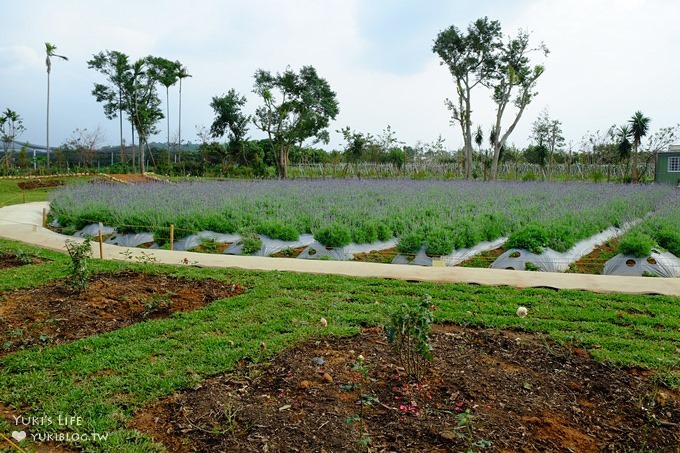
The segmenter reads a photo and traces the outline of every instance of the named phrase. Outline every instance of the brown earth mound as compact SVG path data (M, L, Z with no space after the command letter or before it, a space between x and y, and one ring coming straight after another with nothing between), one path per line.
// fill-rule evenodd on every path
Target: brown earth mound
M86 290L79 294L75 293L62 281L53 282L36 288L0 292L0 355L35 345L47 345L66 342L118 329L144 320L167 316L175 312L195 310L215 300L240 294L245 290L239 285L213 280L203 280L197 281L163 275L146 274L129 271L112 274L100 274L92 277Z
M37 179L33 179L35 180L23 181L17 183L18 187L23 190L28 190L40 188L44 188L55 187L64 185L64 181L60 180L51 179L43 180Z
M4 269L26 265L33 264L40 264L45 262L46 260L40 258L27 255L17 255L16 253L8 252L0 252L0 269Z
M680 392L655 385L643 371L615 369L593 361L584 351L573 351L543 338L516 332L440 326L432 338L435 359L428 373L420 383L410 383L397 357L379 329L369 329L354 337L313 341L277 355L267 366L242 362L238 372L209 379L196 389L177 394L138 414L129 426L150 434L173 452L344 452L359 451L382 452L448 452L452 451L557 452L643 451L676 452L680 441ZM363 372L355 366L363 355Z

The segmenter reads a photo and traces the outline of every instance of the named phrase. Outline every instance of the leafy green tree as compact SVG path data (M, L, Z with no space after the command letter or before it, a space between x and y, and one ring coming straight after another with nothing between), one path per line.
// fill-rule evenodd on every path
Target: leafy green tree
M149 136L158 132L156 123L164 117L160 107L161 102L159 98L156 85L158 81L155 75L152 60L152 56L136 60L131 66L130 78L126 80L124 92L124 102L128 114L139 137L140 159L140 167L141 173L145 173L145 149Z
M549 153L549 149L543 144L538 144L534 145L531 145L524 150L523 154L525 159L528 163L537 164L541 166L541 168L545 168L548 159Z
M25 128L23 125L23 121L16 111L7 108L0 116L0 139L2 140L5 157L5 165L8 170L12 161L11 150L13 149L16 138L24 132Z
M18 154L17 159L17 165L21 168L29 168L30 164L30 162L28 152L28 144L24 144L21 148Z
M254 92L262 98L263 104L256 109L253 121L258 128L266 133L275 153L278 176L284 180L287 176L289 150L294 145L300 145L308 139L313 139L315 144L320 141L327 143L329 139L327 128L329 124L339 113L338 103L335 94L326 80L319 77L314 67L305 65L298 74L290 69L274 75L259 68L255 74Z
M473 89L479 85L483 86L489 83L495 66L496 52L499 47L502 35L500 22L490 20L484 16L468 26L467 33L463 33L456 26L451 26L438 34L432 50L440 57L442 64L447 66L454 79L457 97L455 102L447 99L446 104L452 115L452 122L460 125L464 140L465 166L465 175L466 179L472 178L472 122L471 118L472 104L471 94Z
M246 103L246 97L239 94L234 89L230 89L226 95L213 97L210 105L213 109L215 116L210 129L210 135L214 138L220 138L227 135L230 142L234 142L238 143L244 140L248 130L248 124L250 117L244 114L242 110Z
M561 121L551 118L546 108L532 125L532 132L531 139L536 145L545 147L547 151L548 175L548 179L551 179L552 168L555 154L558 150L564 146L565 142L561 125Z
M354 163L355 167L362 159L368 145L374 142L372 135L350 130L352 129L348 126L347 126L339 131L342 135L346 143L344 153L345 159L347 163Z
M123 134L123 113L126 107L123 102L124 96L124 88L128 79L131 76L130 71L129 57L123 53L118 51L105 51L94 55L87 63L89 69L94 69L106 76L107 80L111 85L96 83L92 92L97 102L102 102L105 114L107 119L119 118L120 146L120 162L122 163L126 161Z
M633 151L631 157L631 179L632 183L637 183L638 181L637 156L642 137L646 136L649 129L650 118L643 115L642 111L636 111L634 115L629 119L629 123L631 130L631 136L633 139L632 146L633 144Z
M496 135L490 176L493 181L497 178L498 166L501 150L519 122L525 109L537 94L535 90L537 81L544 71L544 67L540 65L531 65L528 54L533 51L539 51L547 56L549 52L546 46L541 44L535 49L530 48L528 32L520 31L516 37L511 39L506 43L498 47L499 52L490 62L492 68L491 85L493 92L492 98L496 104L496 116L495 127ZM509 127L503 133L502 124L502 119L511 101L516 108L515 116Z
M68 61L68 58L62 55L55 54L57 47L49 42L45 42L46 58L47 82L47 104L46 127L46 157L47 159L46 164L49 169L50 163L50 156L49 133L50 105L50 78L52 63L51 58L56 57Z
M242 111L246 103L246 97L239 94L234 89L230 89L226 95L213 97L210 105L215 113L215 117L210 129L210 136L217 139L227 135L229 142L227 146L228 154L233 157L240 165L249 165L249 157L244 143L248 129L248 124L251 118Z

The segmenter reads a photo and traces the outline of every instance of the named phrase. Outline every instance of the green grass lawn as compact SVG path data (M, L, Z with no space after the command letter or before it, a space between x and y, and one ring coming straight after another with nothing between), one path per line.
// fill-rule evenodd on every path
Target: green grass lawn
M26 180L14 179L0 179L0 207L15 204L26 202L41 201L45 201L48 199L48 195L51 189L47 188L28 190L21 190L18 185L18 183Z
M68 431L110 433L106 442L80 444L87 451L161 451L149 438L125 427L135 410L179 390L194 387L207 377L233 369L237 361L245 356L259 362L297 343L314 337L352 335L363 326L382 325L392 309L403 303L417 303L425 293L432 296L437 322L542 333L562 343L577 345L590 351L597 360L617 366L643 367L655 371L658 380L673 387L680 387L680 297L621 295L539 289L523 289L456 284L412 283L403 281L228 269L212 269L91 261L96 271L109 271L126 268L177 275L194 279L213 278L241 284L247 289L245 294L216 302L192 313L178 313L167 319L144 322L117 331L53 347L20 351L0 359L0 402L16 414L48 417L67 414L83 417L83 426L70 427ZM0 290L35 287L67 275L69 261L67 256L0 239L0 250L20 249L51 259L49 263L0 270ZM515 316L518 305L529 307L529 317L521 318ZM0 433L10 433L16 426L0 421ZM318 324L321 316L329 320L327 329ZM44 432L58 431L59 426L44 426ZM263 352L259 346L263 341L268 346Z
M19 189L18 182L32 181L29 179L0 179L0 207L27 202L44 201L48 201L49 193L55 188L41 188L26 190ZM56 179L64 181L67 184L82 183L93 179L93 177L59 177L50 179Z

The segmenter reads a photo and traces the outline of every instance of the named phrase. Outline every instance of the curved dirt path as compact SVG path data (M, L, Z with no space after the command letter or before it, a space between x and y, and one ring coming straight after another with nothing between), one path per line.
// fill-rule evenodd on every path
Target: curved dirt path
M471 283L485 285L505 285L523 288L528 287L545 287L559 289L574 289L605 293L658 294L680 296L680 279L580 274L572 274L455 267L433 267L342 261L326 261L283 258L219 255L180 251L158 250L147 250L103 244L103 259L130 261L153 257L160 263L179 265L187 263L203 267L230 267L255 270L272 270L293 272L401 279L406 280L457 283ZM49 209L49 202L34 202L0 208L0 236L9 239L57 251L65 251L64 242L71 237L58 234L41 226L43 209ZM94 243L93 252L95 257L99 258L99 247Z

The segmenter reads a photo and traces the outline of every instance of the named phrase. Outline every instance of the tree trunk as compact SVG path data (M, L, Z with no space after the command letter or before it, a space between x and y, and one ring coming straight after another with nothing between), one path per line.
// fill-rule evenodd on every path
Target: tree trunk
M166 86L166 105L167 127L167 160L168 168L170 165L170 126L169 103L169 88L170 87Z
M131 121L131 140L132 160L132 168L133 172L136 172L136 162L135 141L135 135L134 126Z
M279 176L280 179L287 179L288 173L287 174L288 154L288 148L284 146L281 146L277 158L277 164Z
M47 102L46 125L46 164L48 169L50 166L50 155L49 134L49 123L50 113L49 115L50 107L50 73L48 69L47 76Z
M144 174L146 170L145 165L145 148L146 138L140 135L139 137L139 141L140 153L139 152L140 160L140 166L141 174Z
M119 104L119 120L120 142L120 160L121 166L125 161L125 151L123 139L123 120L122 115L123 117L122 102L122 96L120 86L119 89L119 96L118 100Z
M180 78L179 81L179 102L178 123L178 150L181 154L181 142L182 144L181 135L181 126L182 104L182 78Z
M469 88L464 99L465 101L465 113L462 113L465 126L464 127L464 135L465 157L465 173L466 171L465 179L468 180L472 178L472 136L471 127L470 108L471 110L470 101L470 91Z
M631 183L636 184L638 181L637 157L638 148L638 144L639 145L636 140L633 152L631 156Z
M500 116L497 116L497 136L501 139L496 138L497 143L494 146L494 153L491 172L491 180L496 180L498 171L498 163L500 155L500 152L508 138L514 130L520 119L527 104L523 104L519 110L513 122L505 133L500 138L500 121L504 108L498 112Z

